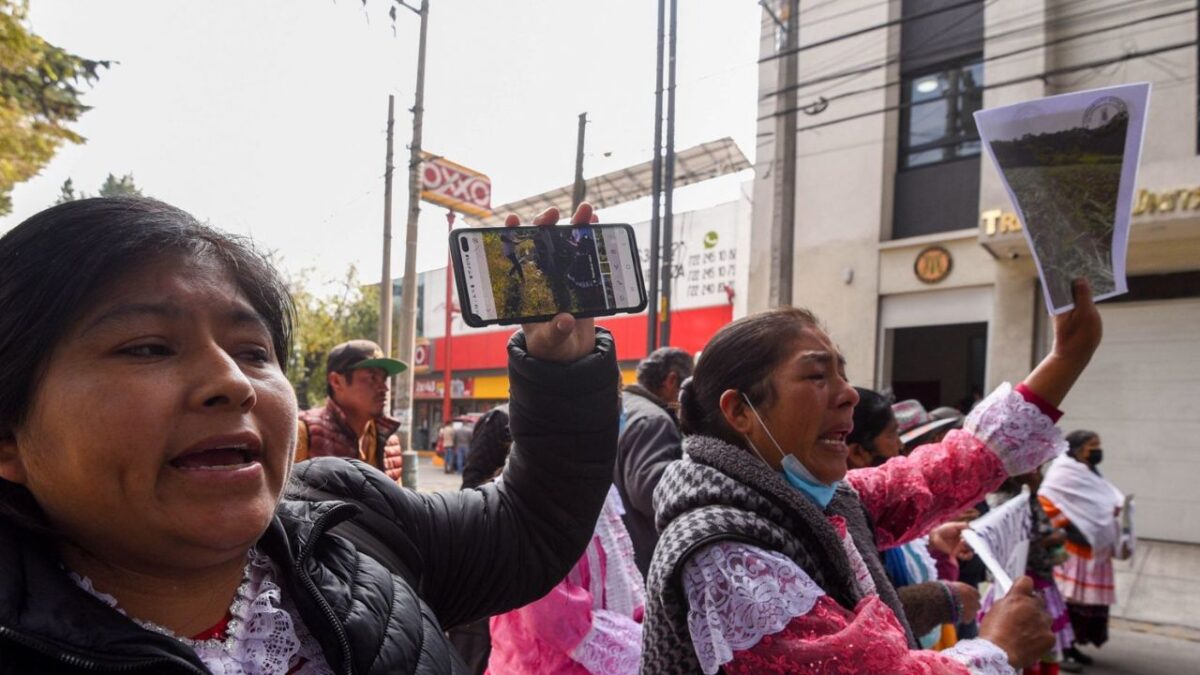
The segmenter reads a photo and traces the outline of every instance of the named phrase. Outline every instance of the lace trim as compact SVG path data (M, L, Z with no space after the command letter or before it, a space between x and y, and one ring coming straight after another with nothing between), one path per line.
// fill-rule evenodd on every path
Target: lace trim
M1008 384L1004 383L979 404L968 416L963 427L981 441L1000 459L1009 475L1017 475L1030 472L1045 462L1065 452L1068 446L1056 424L1034 404L1026 400Z
M592 626L581 642L572 652L572 658L592 673L598 675L633 675L639 672L641 656L642 626L631 618L606 610L594 610L592 616Z
M1015 675L1016 671L1009 663L1006 653L994 644L984 639L961 640L954 646L939 653L961 663L967 667L973 675Z
M696 655L704 673L711 674L733 659L733 652L752 648L765 636L779 633L795 618L806 615L825 593L797 564L782 554L739 543L720 542L703 548L684 564L682 581L688 604L688 625Z
M859 591L864 597L868 596L877 595L877 589L872 576L862 556L847 529L843 525L839 527L842 547L847 555L850 568L853 574L856 585ZM841 519L839 515L832 517Z
M192 648L207 668L215 675L332 675L318 643L304 625L294 607L283 600L281 588L274 582L275 569L268 558L251 549L243 580L230 607L231 618L225 637L199 641L176 635L168 629L152 622L129 617L144 629L171 637ZM70 576L79 587L122 614L126 614L114 597L96 590L89 578L70 572ZM290 670L298 663L303 663L299 669Z
M597 547L589 546L586 552L590 569L594 604L628 617L634 617L645 605L645 583L636 565L632 542L621 518L621 504L619 494L615 487L611 487L594 534L603 550L605 564L602 579ZM603 591L603 595L598 594L597 590ZM598 589L596 581L601 581Z

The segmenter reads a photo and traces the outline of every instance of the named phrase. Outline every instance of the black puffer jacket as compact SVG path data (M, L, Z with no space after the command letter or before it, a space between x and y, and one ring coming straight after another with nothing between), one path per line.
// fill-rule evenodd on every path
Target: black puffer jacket
M611 479L618 420L617 370L612 336L598 330L596 352L573 365L542 363L526 356L520 332L510 341L511 423L515 445L502 481L473 490L425 495L402 489L369 465L330 457L298 464L289 493L257 545L280 569L279 582L322 647L329 665L340 675L461 673L463 667L441 631L446 628L525 604L547 593L577 561L591 535ZM52 549L0 519L0 674L97 672L206 673L192 652L177 641L142 629L77 588L62 570Z

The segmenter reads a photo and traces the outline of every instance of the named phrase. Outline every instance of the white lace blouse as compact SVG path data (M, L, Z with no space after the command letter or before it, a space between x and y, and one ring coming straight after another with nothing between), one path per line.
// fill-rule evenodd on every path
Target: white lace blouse
M281 588L275 583L276 569L266 556L251 549L243 580L230 607L231 618L225 636L206 640L194 640L176 635L162 626L130 617L136 623L145 629L171 637L192 648L203 663L215 675L332 675L333 671L326 662L319 644L305 626L293 604L283 596ZM71 572L70 576L79 587L124 615L114 597L94 589L91 580Z

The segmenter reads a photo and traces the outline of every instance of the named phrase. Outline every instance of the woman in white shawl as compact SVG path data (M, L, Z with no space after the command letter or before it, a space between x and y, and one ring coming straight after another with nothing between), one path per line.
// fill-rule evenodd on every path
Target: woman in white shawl
M1109 608L1115 601L1113 558L1127 556L1122 551L1120 514L1125 498L1117 488L1101 476L1097 468L1103 456L1098 433L1078 429L1066 436L1070 452L1060 456L1051 463L1038 493L1039 500L1054 525L1067 531L1068 560L1055 571L1055 578L1067 603L1077 645L1090 643L1098 647L1107 641ZM1084 665L1091 663L1091 659L1073 647L1065 654Z

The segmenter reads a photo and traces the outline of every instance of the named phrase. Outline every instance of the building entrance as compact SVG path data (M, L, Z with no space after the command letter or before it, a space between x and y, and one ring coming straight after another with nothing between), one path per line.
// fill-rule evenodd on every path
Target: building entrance
M951 406L966 411L984 395L988 323L980 322L903 328L892 329L891 387L897 400L916 399L928 410L943 406Z

